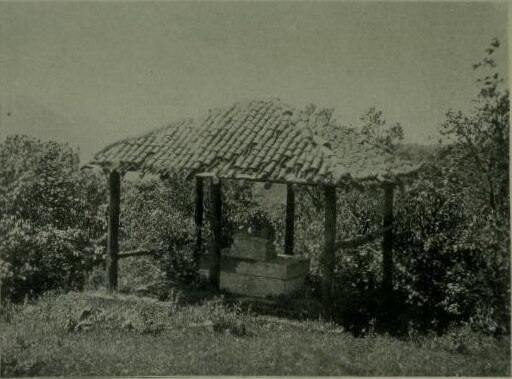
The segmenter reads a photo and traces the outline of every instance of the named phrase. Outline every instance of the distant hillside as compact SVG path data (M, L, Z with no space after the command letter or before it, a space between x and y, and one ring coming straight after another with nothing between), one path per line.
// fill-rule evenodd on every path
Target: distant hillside
M430 144L426 145L415 143L405 143L399 145L398 152L402 157L410 160L416 163L419 163L427 159L432 156L440 149L440 145L436 144Z
M95 152L104 146L106 143L103 136L91 132L91 130L98 130L96 121L85 118L77 117L69 117L54 111L30 96L13 95L8 97L3 97L0 102L1 111L0 142L9 135L18 134L26 134L44 140L52 140L69 144L74 149L80 149L80 156L82 160L88 158Z

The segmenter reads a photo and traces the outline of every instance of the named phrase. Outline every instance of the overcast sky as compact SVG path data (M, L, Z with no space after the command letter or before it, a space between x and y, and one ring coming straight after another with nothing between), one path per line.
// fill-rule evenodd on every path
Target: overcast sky
M448 108L467 109L476 92L475 77L471 64L479 61L494 36L500 39L502 47L497 58L504 74L507 67L507 7L499 3L432 3L266 2L262 3L206 2L55 3L47 2L26 3L0 2L0 96L2 137L15 133L27 133L68 142L81 148L82 157L86 157L110 142L152 129L177 119L206 113L210 107L227 106L239 99L279 98L285 103L298 106L309 103L334 108L338 119L347 124L357 124L360 115L371 106L382 109L386 120L403 124L406 141L430 143Z

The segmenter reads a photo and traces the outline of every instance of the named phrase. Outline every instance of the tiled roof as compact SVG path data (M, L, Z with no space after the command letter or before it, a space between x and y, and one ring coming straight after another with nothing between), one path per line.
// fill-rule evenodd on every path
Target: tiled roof
M93 163L108 169L117 169L121 171L140 171L161 174L190 176L195 175L215 176L221 178L249 179L282 182L320 184L362 184L393 180L416 171L418 167L402 160L398 160L388 153L363 142L358 133L351 129L342 129L334 152L326 140L320 137L317 132L333 121L330 113L310 107L303 110L295 109L277 100L238 102L229 108L212 110L203 119L179 121L139 137L127 139L110 145L96 154Z

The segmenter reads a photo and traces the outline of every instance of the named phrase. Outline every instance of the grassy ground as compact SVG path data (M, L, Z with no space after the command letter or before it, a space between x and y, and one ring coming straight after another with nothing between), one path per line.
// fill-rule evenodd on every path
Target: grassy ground
M1 376L186 375L384 375L501 376L510 375L510 342L508 338L497 339L476 334L466 329L454 330L444 336L412 337L403 339L371 334L361 338L355 337L332 324L320 321L294 321L244 312L238 306L228 306L220 299L209 300L197 305L181 305L176 296L164 302L127 295L107 296L97 292L49 295L32 304L3 307L0 324L1 336Z

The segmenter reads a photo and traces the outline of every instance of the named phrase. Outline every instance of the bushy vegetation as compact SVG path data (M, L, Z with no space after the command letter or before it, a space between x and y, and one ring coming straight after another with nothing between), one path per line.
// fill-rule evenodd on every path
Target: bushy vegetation
M2 299L18 301L28 295L33 296L51 289L62 289L79 288L83 286L86 273L94 264L101 260L101 241L105 228L105 213L104 182L100 176L94 172L80 171L79 166L78 154L68 146L54 142L44 142L25 136L13 136L6 139L0 146L0 272L2 284Z
M500 45L496 39L486 51L486 56L474 66L484 77L477 80L480 84L473 108L467 115L450 110L442 127L444 142L435 156L427 162L417 182L402 198L404 202L397 219L397 256L402 266L400 287L408 292L409 303L418 307L420 312L431 316L430 322L442 327L452 320L470 320L472 325L493 333L509 332L510 318L510 247L509 178L509 91L504 86L492 55Z
M157 254L148 259L153 260L156 266L165 272L167 278L176 284L189 283L194 281L197 269L194 260L194 231L193 214L194 210L193 185L190 181L181 181L165 182L158 178L148 178L133 182L123 181L122 187L121 212L121 233L120 237L121 247L128 250L141 247L155 249Z

